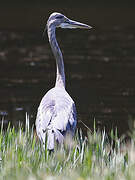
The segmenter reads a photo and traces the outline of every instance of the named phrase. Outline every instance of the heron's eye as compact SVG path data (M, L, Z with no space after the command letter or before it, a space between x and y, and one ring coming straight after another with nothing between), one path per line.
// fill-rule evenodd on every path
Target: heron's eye
M57 16L56 19L62 19L64 17L60 15L61 16Z

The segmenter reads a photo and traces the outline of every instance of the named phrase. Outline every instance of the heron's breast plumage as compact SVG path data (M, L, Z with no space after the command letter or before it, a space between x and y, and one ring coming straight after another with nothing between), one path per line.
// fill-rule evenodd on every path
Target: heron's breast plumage
M66 92L64 88L55 87L47 92L47 93L43 98L38 109L37 117L36 122L37 134L38 132L39 137L43 135L43 132L50 128L51 130L52 128L55 132L55 129L59 130L62 132L69 130L74 131L74 130L76 126L76 110L74 102L67 92Z

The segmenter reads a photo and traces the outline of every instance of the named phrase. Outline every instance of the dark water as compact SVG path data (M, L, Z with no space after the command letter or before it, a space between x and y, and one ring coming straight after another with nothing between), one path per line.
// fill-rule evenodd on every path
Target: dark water
M88 31L82 30L57 30L57 38L63 53L64 57L66 76L66 88L76 103L78 114L78 126L86 130L80 121L80 119L92 129L94 120L95 120L98 127L103 128L104 126L108 130L114 127L118 127L119 134L125 133L128 130L129 116L134 117L135 113L135 33L135 29L118 27L114 27L110 30L100 30L102 29ZM40 101L43 96L50 88L54 86L55 80L55 62L49 45L47 36L42 40L42 33L28 32L0 32L0 118L4 117L5 124L9 122L17 126L19 121L25 121L25 112L29 112L31 124L35 122L36 111Z

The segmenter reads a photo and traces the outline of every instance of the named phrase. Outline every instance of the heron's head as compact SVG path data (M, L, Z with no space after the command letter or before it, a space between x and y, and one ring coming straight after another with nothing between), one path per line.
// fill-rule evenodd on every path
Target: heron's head
M93 28L91 26L75 21L72 20L63 15L64 14L58 13L52 13L49 18L47 22L47 30L48 28L48 27L53 26L55 28L59 27L64 28L71 28L69 29L76 28L89 29Z

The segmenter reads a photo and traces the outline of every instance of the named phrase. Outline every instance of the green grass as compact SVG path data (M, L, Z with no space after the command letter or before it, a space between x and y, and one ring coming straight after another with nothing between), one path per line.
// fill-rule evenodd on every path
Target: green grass
M6 131L3 130L3 126L1 127L0 136L0 179L8 180L17 180L15 179L24 180L53 180L54 179L63 180L61 179L68 180L72 179L77 180L82 180L86 179L95 180L101 179L110 180L130 180L135 179L135 139L133 134L131 142L127 144L117 137L117 130L115 133L111 132L111 143L108 139L106 132L95 131L95 129L93 133L88 132L88 137L82 138L82 131L77 131L75 136L72 141L69 136L67 136L64 144L60 147L56 145L55 152L50 155L46 148L45 151L41 145L34 132L33 128L29 128L29 122L27 119L26 123L26 127L23 129L20 125L17 130L9 125Z

